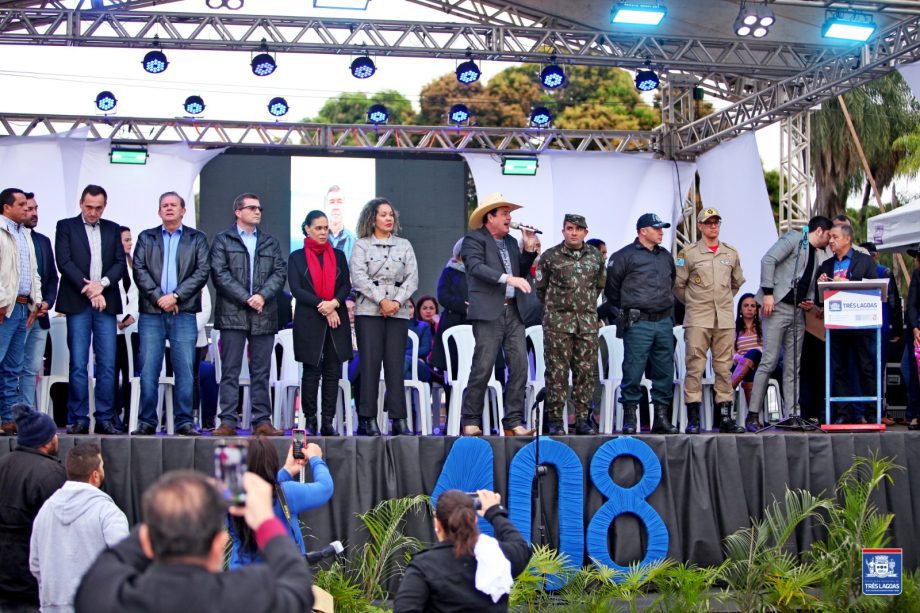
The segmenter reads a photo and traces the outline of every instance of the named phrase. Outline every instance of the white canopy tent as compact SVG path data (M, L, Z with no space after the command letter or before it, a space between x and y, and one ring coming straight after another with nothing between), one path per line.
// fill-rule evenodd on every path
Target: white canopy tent
M868 219L868 238L875 243L879 251L899 251L920 243L920 203L902 207Z

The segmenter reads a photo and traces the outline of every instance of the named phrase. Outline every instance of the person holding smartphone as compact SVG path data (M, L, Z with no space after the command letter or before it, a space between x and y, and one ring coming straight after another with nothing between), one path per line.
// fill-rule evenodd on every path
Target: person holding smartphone
M273 486L272 502L275 515L285 526L290 537L304 556L306 552L298 517L300 513L324 505L331 497L334 490L332 478L322 456L322 450L316 443L308 443L303 448L304 459L294 459L293 454L293 442L288 448L285 463L281 467L278 452L270 439L258 435L249 441L247 455L248 471L254 473ZM263 561L262 554L258 547L256 534L244 520L231 514L228 518L228 530L232 544L229 567L233 569ZM309 461L314 481L309 483L302 483L298 480L302 467Z

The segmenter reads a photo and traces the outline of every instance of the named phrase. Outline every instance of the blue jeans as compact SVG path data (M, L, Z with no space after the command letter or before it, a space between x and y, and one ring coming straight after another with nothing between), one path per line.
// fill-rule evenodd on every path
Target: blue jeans
M36 320L31 327L26 330L21 374L19 380L19 397L18 401L31 407L36 407L36 395L37 375L41 371L44 357L49 329L42 329Z
M114 396L114 368L116 349L116 318L114 314L98 311L87 305L83 312L66 315L67 341L70 352L69 372L68 415L68 424L89 424L88 379L87 367L89 358L89 350L91 341L95 359L95 419L97 423L111 423L114 418L113 404Z
M174 393L174 427L177 428L193 422L192 413L194 370L197 335L197 326L195 313L179 313L174 315L167 313L153 314L143 313L139 314L138 329L140 344L139 357L141 364L141 383L139 421L154 427L158 426L156 410L158 398L159 379L163 363L166 339L170 345L170 359L175 382Z
M28 309L27 305L15 302L8 308L6 317L0 316L0 421L9 422L13 421L12 412L12 405L18 402L19 392L19 378L22 368L24 343L26 330L25 323L28 316Z

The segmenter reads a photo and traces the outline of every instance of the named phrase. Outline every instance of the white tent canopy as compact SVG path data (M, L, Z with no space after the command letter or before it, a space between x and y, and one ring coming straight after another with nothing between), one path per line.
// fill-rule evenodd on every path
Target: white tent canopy
M902 250L920 243L920 203L912 205L901 207L868 219L868 239L875 243L879 251L895 251Z

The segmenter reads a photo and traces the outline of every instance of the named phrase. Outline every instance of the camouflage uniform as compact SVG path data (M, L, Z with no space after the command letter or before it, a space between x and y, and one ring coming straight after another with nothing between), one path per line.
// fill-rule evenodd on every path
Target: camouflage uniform
M606 282L606 269L601 253L596 247L586 244L579 250L571 250L562 243L549 249L541 256L536 277L536 292L544 306L543 322L547 421L551 424L561 424L571 370L573 384L572 397L576 419L588 420L594 390L598 355L598 332L597 299ZM566 221L585 227L584 217L577 215L566 215Z

